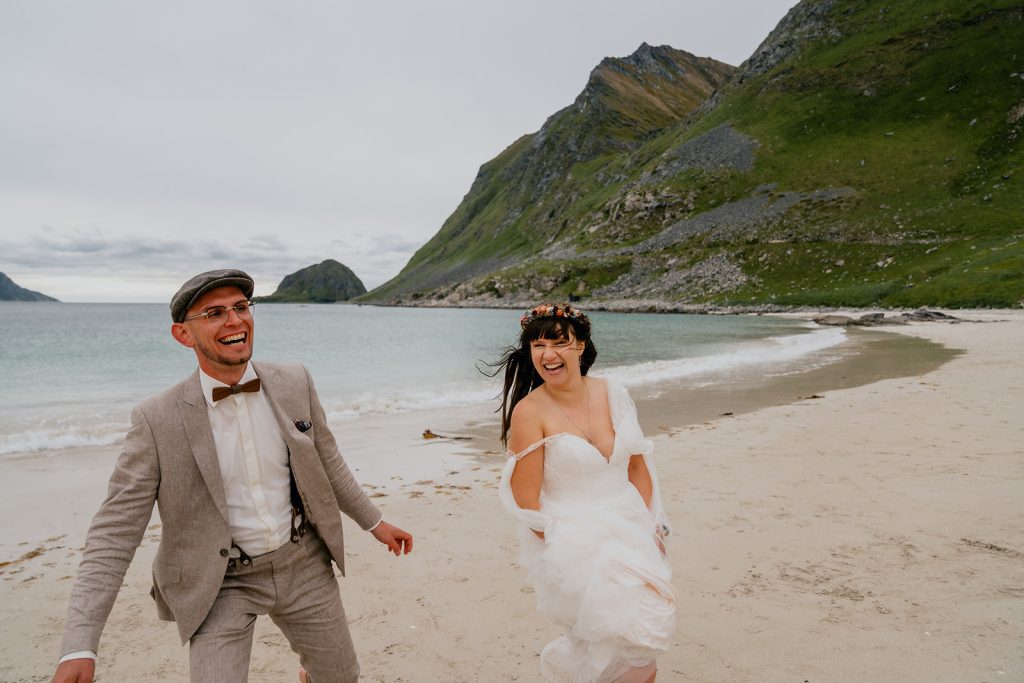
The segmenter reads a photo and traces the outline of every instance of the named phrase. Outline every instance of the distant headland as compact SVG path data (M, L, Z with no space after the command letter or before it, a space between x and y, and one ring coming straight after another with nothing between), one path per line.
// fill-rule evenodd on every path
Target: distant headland
M59 302L54 298L38 292L24 288L18 285L5 274L0 271L0 301L26 301Z
M333 303L347 300L366 293L366 288L360 279L348 267L333 259L328 259L320 263L309 266L286 276L272 295L253 298L257 303Z

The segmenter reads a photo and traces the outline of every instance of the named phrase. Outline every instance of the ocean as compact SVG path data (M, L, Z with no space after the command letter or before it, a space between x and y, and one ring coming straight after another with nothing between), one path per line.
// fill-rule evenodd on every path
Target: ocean
M0 304L0 455L118 443L125 434L132 405L187 376L195 367L194 355L171 338L166 304L68 304L4 302ZM363 417L495 403L500 384L477 369L517 341L521 310L402 308L345 305L264 304L256 306L255 359L300 362L310 369L331 423L358 421ZM598 356L592 374L617 378L639 395L653 395L667 386L703 386L724 376L754 371L764 375L799 373L837 360L834 350L847 339L843 329L819 328L805 321L768 316L722 316L595 312L591 314Z

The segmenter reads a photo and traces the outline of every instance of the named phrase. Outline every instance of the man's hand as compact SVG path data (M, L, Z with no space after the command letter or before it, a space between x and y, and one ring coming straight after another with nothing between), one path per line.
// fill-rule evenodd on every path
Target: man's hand
M88 658L80 658L67 660L59 664L57 669L50 683L92 683L95 672L95 660Z
M410 553L413 546L413 539L412 535L395 526L394 526L382 520L371 532L373 536L397 556Z

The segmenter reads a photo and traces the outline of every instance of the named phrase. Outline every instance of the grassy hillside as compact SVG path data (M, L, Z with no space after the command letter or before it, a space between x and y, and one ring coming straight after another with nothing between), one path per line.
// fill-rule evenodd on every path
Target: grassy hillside
M948 2L837 2L828 20L843 39L820 39L799 58L733 90L687 136L726 120L761 142L756 168L737 188L721 182L720 195L771 182L786 190L808 190L826 186L854 188L853 200L794 211L760 235L746 235L746 244L706 245L729 249L763 284L738 290L722 300L804 304L993 306L1015 305L1024 298L1024 193L1019 186L1022 156L1020 149L1024 95L1024 12L1019 2Z
M856 306L1015 306L1024 301L1024 198L1020 141L1024 120L1024 5L1009 0L884 2L871 0L806 1L795 7L748 61L693 114L694 101L664 110L647 102L642 73L619 71L604 79L617 93L598 120L553 116L549 130L522 138L483 168L465 201L397 279L368 295L376 299L500 300L578 295L602 298L651 296L682 302ZM547 156L530 153L545 133L549 142ZM555 175L553 157L569 170Z

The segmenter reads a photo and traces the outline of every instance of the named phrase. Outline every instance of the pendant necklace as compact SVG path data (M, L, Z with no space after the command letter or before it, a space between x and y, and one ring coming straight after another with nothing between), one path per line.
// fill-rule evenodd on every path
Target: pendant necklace
M583 433L584 437L589 444L594 445L594 442L590 434L591 422L589 394L589 389L585 380L584 381L585 398L587 409L587 419L588 429L584 430L563 410L558 401L552 397L552 399L558 409L579 431Z

